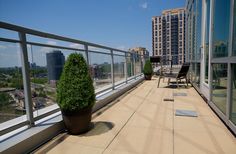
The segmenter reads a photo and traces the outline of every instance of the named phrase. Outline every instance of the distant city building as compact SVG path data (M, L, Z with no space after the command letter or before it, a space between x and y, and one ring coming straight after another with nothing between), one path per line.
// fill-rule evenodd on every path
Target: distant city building
M130 48L129 50L130 52L134 52L140 55L141 55L141 59L144 64L145 62L145 60L149 58L149 53L147 49L143 47L136 47L134 48Z
M62 72L65 61L65 58L62 52L58 50L55 50L51 52L46 54L47 64L48 78L49 82L51 85L55 85L57 80L59 80L60 76Z
M161 16L158 16L152 17L152 38L153 56L161 56L164 64L171 64L169 63L171 62L167 60L172 60L172 63L176 65L177 64L181 64L185 62L185 9L183 8L177 8L179 9L175 9L167 10L163 11Z
M149 57L149 53L147 49L143 47L133 47L135 48L130 48L129 50L132 54L132 52L135 53L133 57L127 57L128 72L128 76L129 76L133 73L138 73L143 71L143 67L145 63L145 62ZM134 60L135 64L133 67L132 65L134 65L129 63L133 60ZM138 56L139 55L141 56Z

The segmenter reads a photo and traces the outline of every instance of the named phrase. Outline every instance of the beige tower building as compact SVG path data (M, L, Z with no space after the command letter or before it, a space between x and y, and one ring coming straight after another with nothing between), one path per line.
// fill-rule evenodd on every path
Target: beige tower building
M171 62L167 60L172 60L173 65L181 64L186 61L185 60L185 9L183 8L177 8L179 9L175 9L167 10L163 11L161 16L156 16L152 17L152 38L153 56L161 56L164 64L168 64Z

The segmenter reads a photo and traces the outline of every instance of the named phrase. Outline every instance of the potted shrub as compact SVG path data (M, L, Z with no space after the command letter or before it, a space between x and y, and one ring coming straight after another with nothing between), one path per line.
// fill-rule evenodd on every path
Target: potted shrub
M153 72L152 65L150 61L151 60L147 60L145 63L143 72L146 80L151 80Z
M67 129L69 134L80 134L89 130L91 120L92 108L95 102L95 94L93 84L89 71L88 66L85 60L81 54L73 53L68 58L65 64L59 81L57 85L57 102L61 110L64 123Z

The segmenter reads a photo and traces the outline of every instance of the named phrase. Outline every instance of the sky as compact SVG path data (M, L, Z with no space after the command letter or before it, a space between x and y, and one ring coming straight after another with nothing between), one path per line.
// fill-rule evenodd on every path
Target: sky
M186 0L0 0L0 21L6 22L34 29L41 31L55 34L90 42L100 44L111 47L126 50L130 48L140 46L145 47L152 53L152 16L156 16L161 15L162 10L183 7L185 7Z

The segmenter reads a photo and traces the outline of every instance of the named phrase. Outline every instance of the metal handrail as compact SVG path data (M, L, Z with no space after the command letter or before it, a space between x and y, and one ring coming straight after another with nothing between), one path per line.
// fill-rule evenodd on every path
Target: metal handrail
M29 34L39 36L45 38L49 38L63 41L75 43L80 44L82 44L95 47L101 48L109 50L113 50L127 53L129 51L126 51L114 48L109 47L102 45L97 44L88 42L87 41L83 41L76 39L74 39L66 37L53 34L39 31L23 27L11 24L4 22L0 22L0 28L2 28L15 31L20 32L27 34Z

